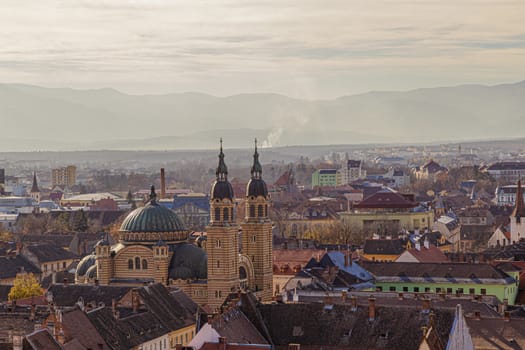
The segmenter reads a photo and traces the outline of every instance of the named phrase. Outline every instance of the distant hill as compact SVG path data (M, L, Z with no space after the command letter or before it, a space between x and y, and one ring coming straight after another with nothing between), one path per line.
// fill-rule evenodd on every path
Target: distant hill
M248 94L220 97L197 93L154 95L128 95L112 89L78 90L63 88L57 89L15 84L0 84L0 147L5 150L72 149L198 149L215 147L221 135L229 147L245 147L257 136L263 144L275 146L306 144L336 144L418 142L483 139L503 139L525 135L525 82L493 86L469 85L451 87L420 89L404 92L372 92L329 100L307 101L274 94Z

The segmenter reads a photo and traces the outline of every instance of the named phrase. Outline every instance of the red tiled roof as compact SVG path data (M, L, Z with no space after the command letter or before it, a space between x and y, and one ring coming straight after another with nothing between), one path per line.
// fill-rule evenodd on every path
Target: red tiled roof
M412 208L416 206L416 203L407 199L406 197L399 193L394 191L379 191L367 197L360 202L354 205L354 208Z
M447 257L440 249L433 245L429 245L429 248L426 248L423 246L418 250L414 248L407 251L413 256L420 262L430 262L428 263L437 262L446 262L448 261Z

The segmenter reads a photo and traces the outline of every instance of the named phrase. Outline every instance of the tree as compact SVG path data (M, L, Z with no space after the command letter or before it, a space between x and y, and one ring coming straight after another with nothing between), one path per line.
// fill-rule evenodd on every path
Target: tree
M18 274L14 280L14 283L8 295L8 300L14 300L32 297L33 296L39 296L43 294L43 291L36 277L31 273L25 273L21 274Z
M82 210L76 212L73 219L73 223L72 228L74 232L87 232L89 228L87 214Z

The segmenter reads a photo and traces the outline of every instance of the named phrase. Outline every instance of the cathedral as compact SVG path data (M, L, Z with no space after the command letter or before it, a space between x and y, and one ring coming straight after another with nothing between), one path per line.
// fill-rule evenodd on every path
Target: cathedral
M253 291L262 301L270 301L272 297L272 225L268 215L270 203L266 184L262 178L262 171L256 141L251 170L251 178L247 185L245 204L245 215L241 222L236 217L236 202L232 187L228 179L228 171L224 158L221 139L218 165L216 171L216 178L211 187L210 200L210 222L208 227L206 240L199 245L188 243L188 233L178 215L157 202L155 190L152 185L149 201L145 206L135 209L124 219L118 234L118 243L111 245L108 238L103 239L97 243L93 253L83 258L78 265L75 277L76 284L95 283L103 285L143 285L149 283L162 283L166 285L179 287L201 305L207 304L210 308L215 309L221 306L228 294L241 289Z

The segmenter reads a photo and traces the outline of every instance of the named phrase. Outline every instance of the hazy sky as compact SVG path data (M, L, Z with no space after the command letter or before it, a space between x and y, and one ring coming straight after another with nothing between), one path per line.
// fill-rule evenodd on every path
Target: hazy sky
M326 98L372 90L403 89L470 83L494 84L525 79L525 1L424 0L404 1L382 0L329 0L267 1L231 0L198 1L194 0L0 0L0 81L81 88L113 87L130 93L146 93L200 91L221 96L243 92L274 92L305 98Z

